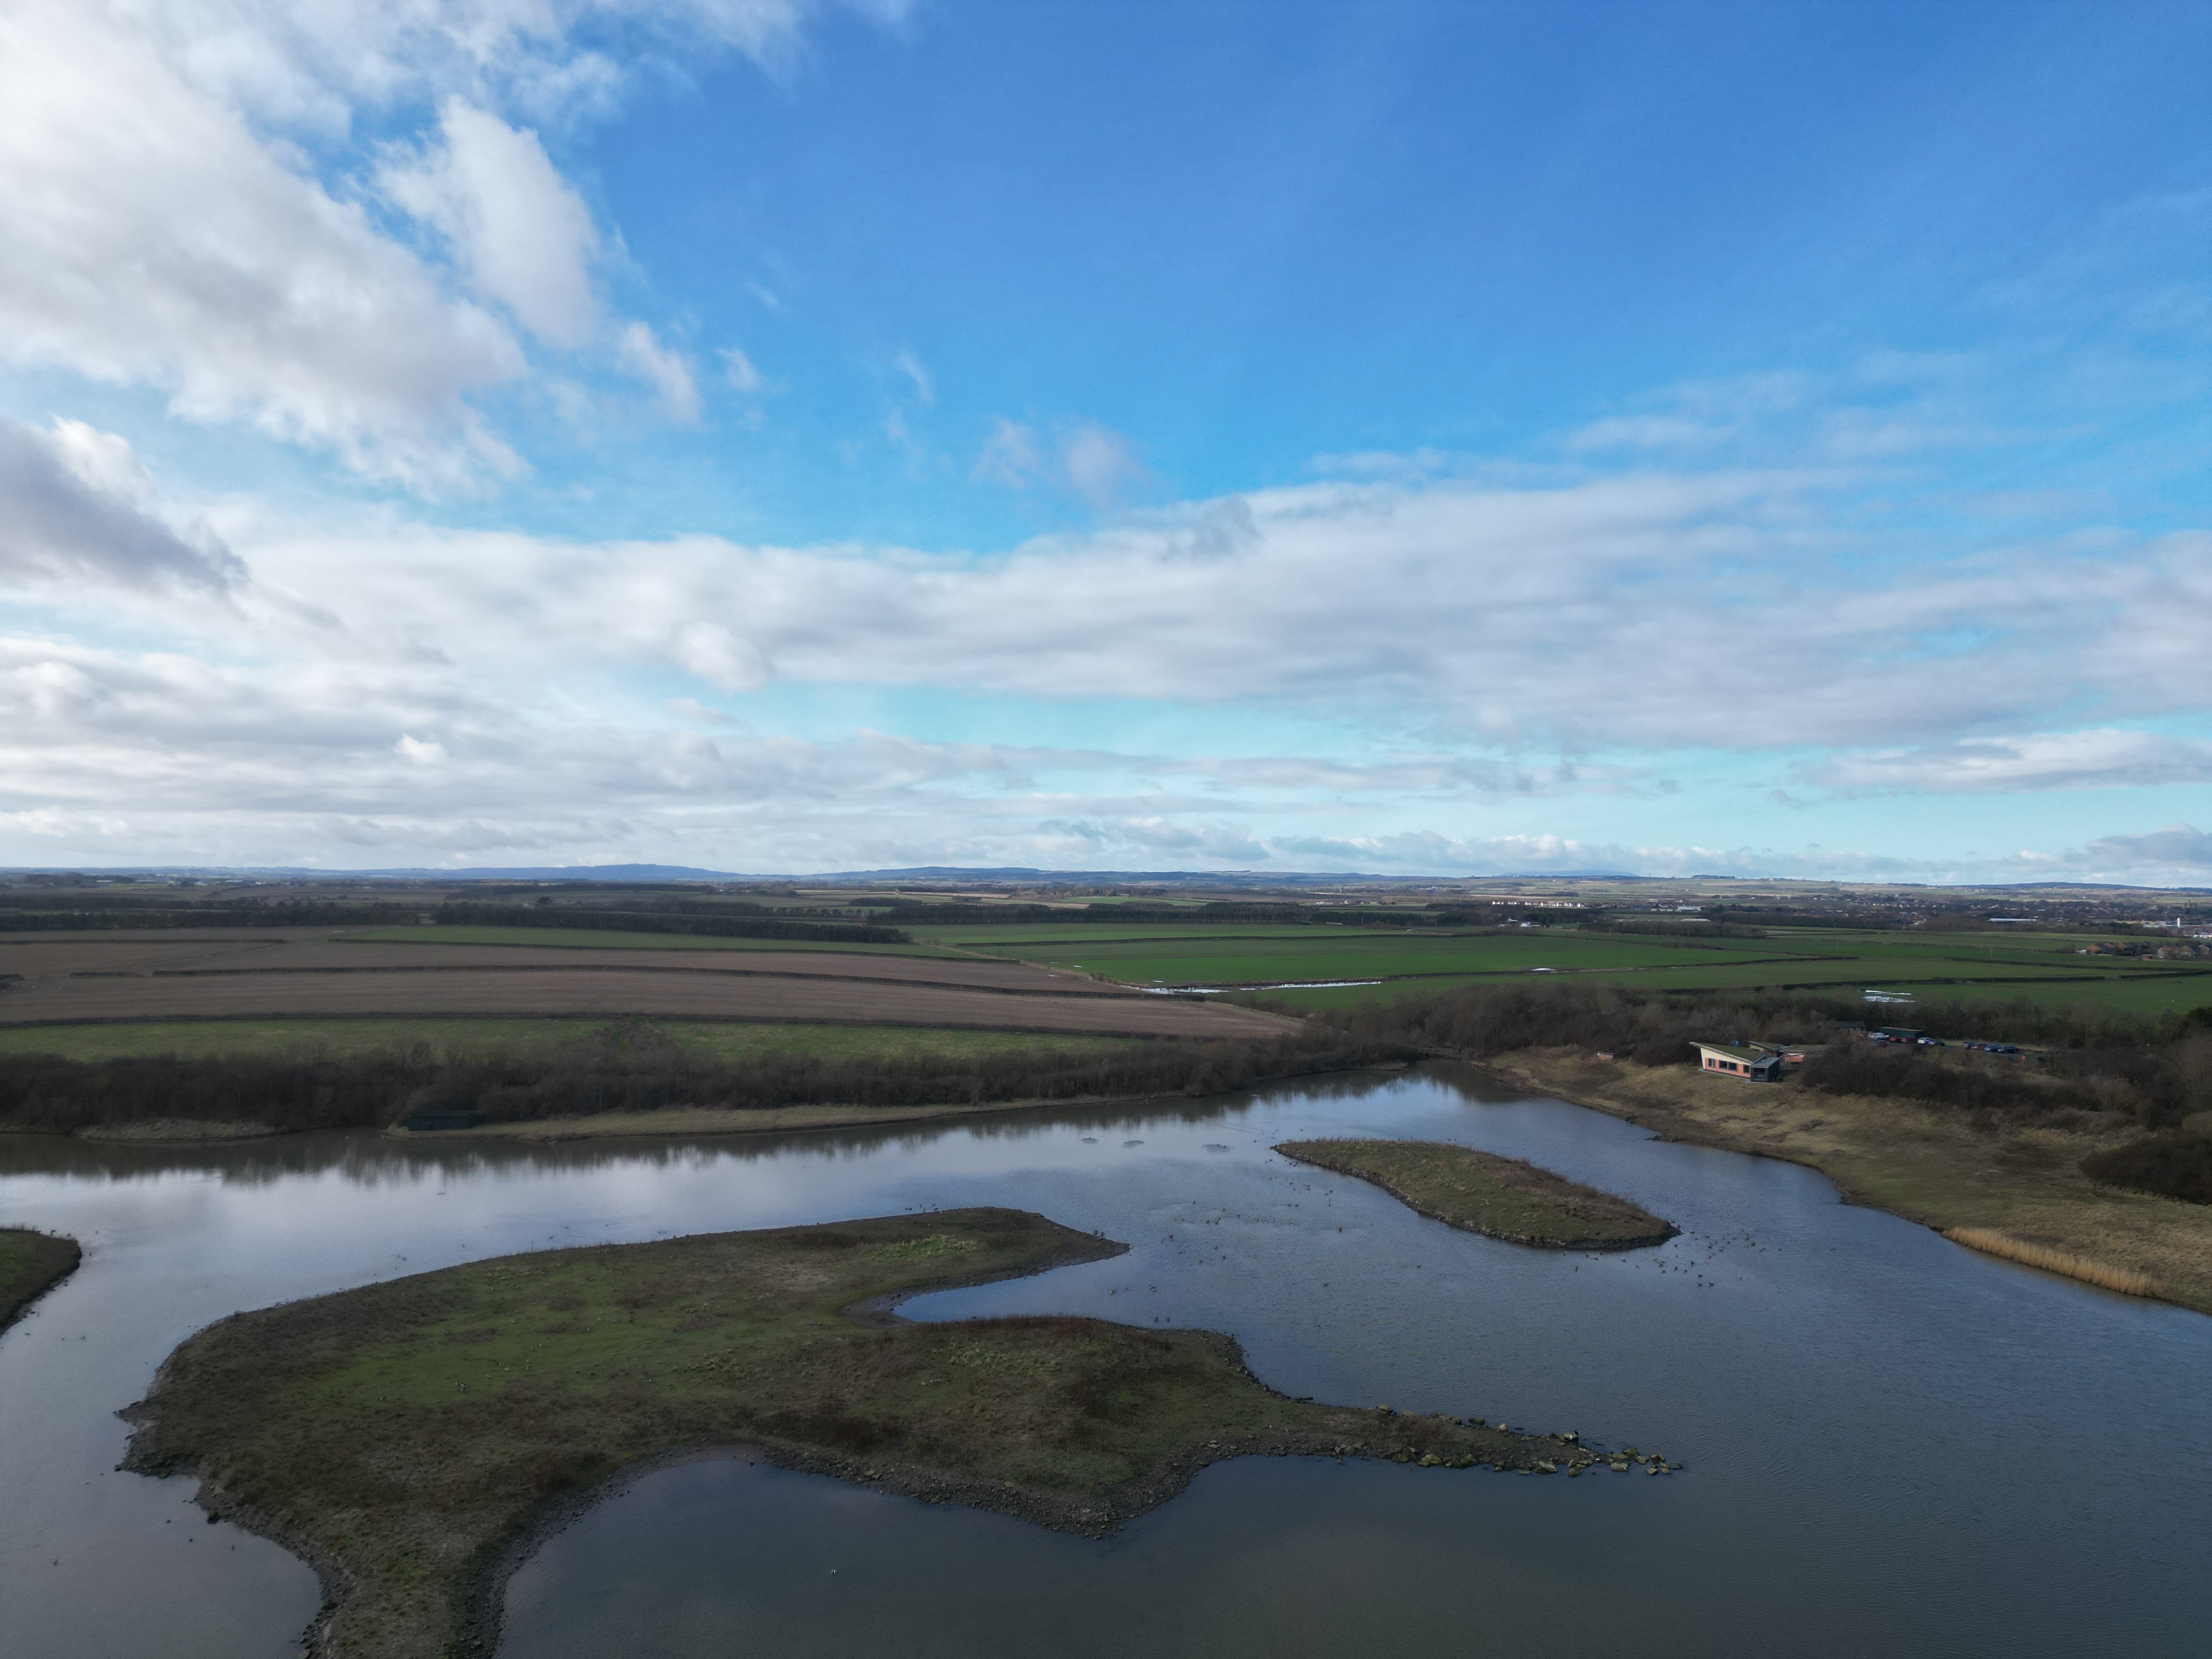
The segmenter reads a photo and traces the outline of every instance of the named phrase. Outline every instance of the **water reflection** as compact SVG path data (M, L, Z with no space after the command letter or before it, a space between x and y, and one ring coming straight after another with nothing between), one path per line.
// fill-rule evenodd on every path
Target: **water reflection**
M1038 1111L904 1128L684 1141L429 1144L340 1134L185 1148L0 1138L0 1216L76 1234L88 1264L0 1349L0 1626L11 1654L270 1656L289 1652L316 1598L304 1567L230 1527L200 1524L182 1486L111 1474L125 1431L113 1418L181 1336L230 1310L514 1249L974 1203L1015 1203L1131 1243L1127 1257L914 1304L917 1316L1053 1310L1235 1330L1262 1377L1295 1394L1465 1412L1659 1447L1692 1467L1670 1480L1441 1476L1271 1460L1213 1469L1186 1496L1103 1544L741 1465L702 1465L650 1476L550 1543L515 1580L507 1659L599 1654L830 1653L867 1643L894 1655L1593 1652L2196 1653L2194 1541L2212 1534L2202 1473L2212 1462L2212 1322L1967 1255L1921 1228L1838 1203L1827 1183L1798 1168L1652 1141L1635 1127L1560 1103L1527 1101L1461 1071L1307 1080L1230 1099ZM1668 1249L1605 1259L1533 1253L1439 1228L1370 1189L1273 1157L1276 1139L1359 1132L1447 1138L1526 1158L1625 1194L1686 1227Z

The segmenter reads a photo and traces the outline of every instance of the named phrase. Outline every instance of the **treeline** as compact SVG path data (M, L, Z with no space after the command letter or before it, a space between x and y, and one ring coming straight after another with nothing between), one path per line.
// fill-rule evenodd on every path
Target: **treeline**
M1411 1056L1406 1046L1318 1028L1278 1038L1252 1040L1162 1039L1109 1050L1015 1051L955 1059L920 1054L833 1060L763 1054L737 1066L706 1060L659 1034L577 1046L565 1054L459 1060L437 1057L427 1048L332 1058L135 1058L84 1063L42 1054L0 1061L0 1127L63 1134L95 1125L167 1118L255 1121L287 1130L385 1127L422 1113L468 1112L486 1121L526 1121L594 1113L697 1106L751 1109L802 1104L908 1105L1217 1093L1288 1077Z
M1690 1002L1662 994L1571 985L1538 986L1514 984L1480 987L1388 1003L1323 1011L1312 1018L1361 1040L1402 1042L1421 1048L1480 1060L1530 1047L1577 1047L1650 1066L1692 1063L1693 1042L1731 1041L1740 1036L1778 1042L1820 1041L1833 1035L1835 1019L1858 1016L1856 1003L1765 991L1733 992Z
M0 933L119 929L383 925L415 921L420 913L416 906L380 902L354 904L301 901L255 900L184 905L131 904L62 909L17 908L0 902Z
M433 911L433 921L442 925L578 929L793 940L889 944L910 943L911 936L899 928L864 923L781 919L771 914L736 915L566 907L444 903Z
M1583 931L1697 939L1722 938L1764 939L1769 936L1763 928L1734 923L1709 922L1688 918L1674 920L1656 916L1606 916L1588 919L1583 924Z

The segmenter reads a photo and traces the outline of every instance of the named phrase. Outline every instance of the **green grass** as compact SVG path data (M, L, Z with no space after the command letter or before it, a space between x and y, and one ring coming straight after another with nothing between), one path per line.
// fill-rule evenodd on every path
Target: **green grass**
M0 1228L0 1330L3 1330L39 1297L76 1268L82 1256L76 1242L23 1229Z
M167 1054L187 1058L331 1055L409 1050L420 1042L442 1057L465 1059L496 1054L536 1056L611 1029L605 1019L511 1018L252 1019L0 1027L0 1055L52 1053L84 1062ZM1126 1047L1142 1039L896 1026L655 1020L643 1023L696 1054L733 1065L759 1056L799 1054L830 1060L924 1054L957 1059L1012 1052L1091 1052Z
M2081 956L2079 944L2095 936L2064 937L2049 949L2027 948L2028 941L1981 933L1945 935L1808 929L1759 940L1714 941L1729 950L1697 951L1662 941L1640 959L1617 954L1618 936L1582 935L1583 955L1576 955L1575 935L1499 939L1488 956L1462 956L1459 973L1447 976L1385 979L1382 985L1265 993L1259 1000L1291 1011L1381 1004L1502 981L1541 966L1559 969L1559 979L1636 989L1681 991L1808 988L1851 996L1866 988L1907 990L1923 1001L2029 1000L2041 1006L2087 1005L2138 1013L2179 1012L2212 1005L2212 967ZM1274 979L1384 977L1381 954L1369 959L1376 971L1357 973L1358 958L1345 955L1312 957L1304 966L1335 971L1274 972ZM1135 977L1136 958L1100 951L1079 958L1119 977ZM1449 961L1451 941L1437 940L1431 961ZM1255 974L1223 972L1219 982L1255 980ZM1255 957L1234 965L1225 956L1209 965L1257 967Z
M1238 985L1286 981L1526 972L1539 966L1616 969L1679 963L1724 964L1749 953L1729 945L1702 947L1559 933L1540 939L1495 935L1425 937L1399 933L1347 933L1331 929L1314 936L1211 941L1153 938L1000 948L1028 962L1076 968L1120 981L1141 985Z
M1591 1455L1583 1449L1453 1421L1292 1401L1254 1382L1231 1339L1205 1331L1145 1329L1079 1318L1018 1318L938 1324L861 1322L846 1310L941 1285L1008 1278L1117 1253L1120 1248L1019 1211L968 1210L503 1257L231 1317L185 1341L140 1407L129 1466L149 1474L196 1470L215 1506L246 1505L280 1537L344 1563L327 1650L351 1659L391 1659L489 1649L491 1632L465 1627L469 1596L498 1546L553 1504L585 1493L638 1460L696 1446L759 1445L777 1461L913 1494L1000 1508L1073 1530L1091 1531L1164 1500L1206 1462L1269 1449L1520 1466Z
M366 929L337 935L343 941L536 947L553 949L861 952L866 954L942 957L960 954L923 944L902 945L816 940L794 940L573 928L416 925Z
M1441 1142L1338 1139L1278 1144L1273 1150L1294 1160L1358 1178L1382 1188L1418 1212L1456 1227L1528 1245L1553 1249L1615 1249L1662 1244L1679 1230L1624 1199L1574 1182L1525 1162Z

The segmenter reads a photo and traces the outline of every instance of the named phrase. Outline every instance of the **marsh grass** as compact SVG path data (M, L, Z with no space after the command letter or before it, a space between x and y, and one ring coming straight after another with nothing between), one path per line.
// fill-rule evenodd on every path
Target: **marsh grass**
M1977 1227L1962 1227L1948 1230L1944 1236L1955 1243L1987 1254L2075 1279L2118 1293L2155 1298L2165 1293L2157 1281L2147 1273L2098 1261L2052 1247L2019 1239L2001 1231Z
M140 1407L130 1466L148 1474L198 1471L210 1512L232 1513L319 1562L337 1605L319 1651L400 1659L493 1637L502 1550L532 1522L641 1461L697 1448L749 1446L779 1462L926 1498L994 1507L1068 1529L1091 1532L1164 1499L1203 1462L1258 1451L1361 1454L1460 1467L1587 1458L1580 1449L1453 1421L1293 1401L1255 1382L1228 1336L1054 1316L908 1325L875 1310L925 1288L1012 1277L1121 1248L1019 1211L970 1210L508 1256L230 1317L182 1344Z

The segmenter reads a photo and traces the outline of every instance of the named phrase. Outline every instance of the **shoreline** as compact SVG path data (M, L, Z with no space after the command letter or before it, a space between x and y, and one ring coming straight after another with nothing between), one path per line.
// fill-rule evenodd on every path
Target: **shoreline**
M1791 1084L1757 1085L1678 1067L1644 1067L1571 1049L1531 1049L1479 1060L1440 1054L1521 1088L1600 1111L1675 1140L1801 1164L1828 1178L1844 1202L1883 1211L1937 1232L1959 1247L2105 1289L2212 1315L2212 1208L2096 1184L2075 1168L2081 1157L2106 1142L2046 1128L1981 1133L1909 1101L1808 1092Z

